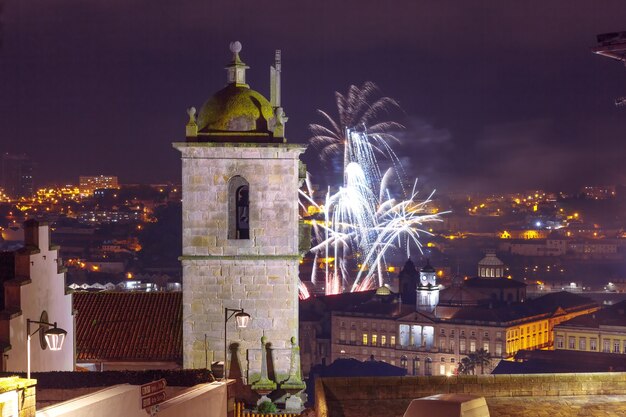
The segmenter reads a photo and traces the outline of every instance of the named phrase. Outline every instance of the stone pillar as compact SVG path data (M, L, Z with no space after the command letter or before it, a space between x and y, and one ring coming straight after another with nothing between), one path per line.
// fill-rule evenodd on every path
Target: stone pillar
M7 378L0 378L0 407L1 415L14 415L16 411L19 417L35 417L36 413L36 380L16 377L9 377Z

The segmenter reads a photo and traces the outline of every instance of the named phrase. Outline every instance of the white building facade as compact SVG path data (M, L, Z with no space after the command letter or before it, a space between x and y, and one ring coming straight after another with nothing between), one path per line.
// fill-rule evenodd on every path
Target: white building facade
M60 265L58 248L50 243L50 233L48 225L30 219L24 224L25 238L25 247L14 254L14 277L4 281L4 308L0 322L0 336L4 351L3 367L5 371L18 371L25 372L27 368L27 319L52 323L68 332L61 351L51 351L46 345L42 333L38 332L31 337L31 372L46 371L73 371L75 367L74 318L72 314L72 295L66 293L65 274ZM40 327L36 324L31 324L31 334Z

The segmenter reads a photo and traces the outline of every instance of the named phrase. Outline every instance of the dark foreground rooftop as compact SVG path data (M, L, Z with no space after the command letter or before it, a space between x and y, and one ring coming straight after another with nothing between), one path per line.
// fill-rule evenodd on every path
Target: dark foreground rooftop
M321 378L316 381L316 409L318 417L366 417L370 416L401 417L412 399L440 393L462 393L482 396L486 398L491 417L517 417L626 416L626 373L607 373L462 376L456 377L405 377L357 378Z
M547 397L516 397L488 398L487 402L491 417L591 417L611 417L626 416L626 395L585 395L581 396Z
M486 399L490 417L626 417L626 395L590 395L584 396L549 397L499 397ZM381 417L402 417L406 407L376 401L370 404L367 411L363 413L362 404L346 404L342 410L342 415L346 416ZM340 415L331 411L330 416Z

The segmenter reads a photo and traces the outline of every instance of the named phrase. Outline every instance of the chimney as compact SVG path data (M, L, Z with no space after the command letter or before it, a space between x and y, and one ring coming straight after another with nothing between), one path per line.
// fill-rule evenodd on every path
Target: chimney
M23 226L24 230L24 241L25 247L32 247L39 248L39 224L38 220L31 219L24 222Z

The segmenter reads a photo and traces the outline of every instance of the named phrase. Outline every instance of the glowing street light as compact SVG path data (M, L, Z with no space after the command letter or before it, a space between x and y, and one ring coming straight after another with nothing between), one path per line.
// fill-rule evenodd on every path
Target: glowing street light
M243 309L236 309L224 308L224 315L224 353L223 380L226 380L227 374L227 347L228 343L227 332L227 324L230 319L234 316L236 321L237 329L246 328L248 325L250 320L250 316L247 312L246 314Z
M49 323L45 321L38 321L27 319L27 379L30 379L31 363L31 337L37 333L43 334L48 348L52 351L57 351L61 350L67 333L64 329L57 327L57 322ZM31 323L40 325L37 329L31 333ZM47 326L53 326L51 329Z

